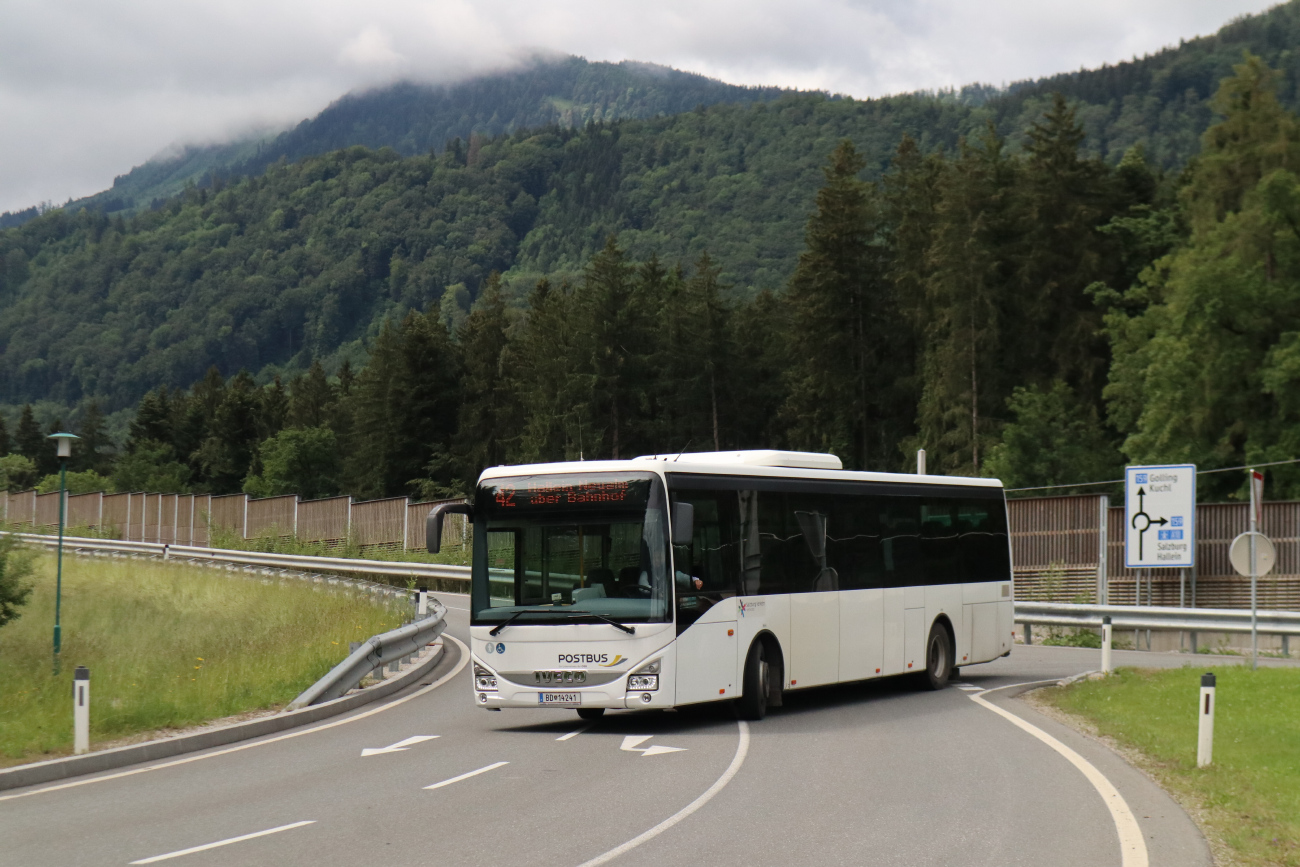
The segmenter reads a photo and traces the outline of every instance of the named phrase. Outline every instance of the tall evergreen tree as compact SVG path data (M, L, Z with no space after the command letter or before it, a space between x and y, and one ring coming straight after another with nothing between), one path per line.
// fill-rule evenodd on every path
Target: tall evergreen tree
M0 415L0 457L6 456L12 452L13 448L7 425L3 417Z
M287 418L287 425L303 428L327 426L331 423L331 410L336 401L335 389L331 384L319 360L314 360L307 373L294 379L289 390L289 404Z
M254 470L255 451L260 439L259 411L260 407L259 390L247 371L241 370L224 389L224 395L213 416L208 435L200 448L199 458L204 480L214 493L233 493L241 491L246 477Z
M990 127L977 145L963 141L959 156L945 174L930 255L925 331L921 354L921 369L924 385L918 412L918 445L931 453L930 465L944 473L977 475L988 445L996 439L995 425L989 423L1000 415L1011 387L1004 381L1020 375L1001 350L1006 318L1014 309L1014 247L1022 231L1014 201L1017 166L1005 153L1003 140Z
M454 450L455 472L462 483L475 479L483 468L505 463L508 446L518 435L518 419L511 377L512 360L507 332L509 323L499 273L493 271L460 330L459 344L464 370L461 382L462 399L459 411Z
M25 404L22 409L14 438L14 446L17 453L26 457L39 467L45 466L45 451L51 451L37 422L31 404Z
M885 278L887 267L884 245L880 242L880 206L875 186L859 180L865 162L847 139L832 153L824 170L825 183L817 195L817 209L807 222L804 250L789 287L790 332L787 398L784 414L792 441L804 448L837 453L853 468L882 468L896 460L893 442L880 448L890 426L879 400L880 384L892 382L899 374L889 334L898 331Z
M80 438L74 445L71 469L78 471L92 471L106 476L112 468L112 443L108 435L106 421L97 401L92 400L84 413L77 431Z
M523 462L575 459L594 453L589 387L580 358L581 327L577 320L573 295L567 284L553 288L547 280L540 280L530 294L527 312L511 348L516 362L513 380L516 398L523 412L521 431L511 459Z

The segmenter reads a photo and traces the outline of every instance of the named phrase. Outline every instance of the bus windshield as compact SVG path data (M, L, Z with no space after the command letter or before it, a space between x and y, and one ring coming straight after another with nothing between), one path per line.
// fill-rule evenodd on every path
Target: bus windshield
M594 473L522 476L487 480L476 492L472 578L472 622L487 624L510 620L517 625L612 620L623 622L664 622L671 621L667 502L660 480L651 473Z

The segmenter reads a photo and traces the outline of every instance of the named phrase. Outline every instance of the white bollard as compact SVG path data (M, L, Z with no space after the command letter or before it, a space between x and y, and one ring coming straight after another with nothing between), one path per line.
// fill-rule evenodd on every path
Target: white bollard
M1202 676L1198 709L1199 718L1197 767L1207 767L1212 762L1213 733L1215 708L1216 679L1214 673L1207 673Z
M83 754L89 751L89 670L84 666L79 666L75 669L73 694L74 700L74 753L78 755Z
M418 591L418 602L417 611L418 617L422 619L427 616L428 610L428 587L420 587Z
M1102 669L1103 673L1108 674L1113 671L1112 654L1112 622L1110 616L1104 616L1102 630Z

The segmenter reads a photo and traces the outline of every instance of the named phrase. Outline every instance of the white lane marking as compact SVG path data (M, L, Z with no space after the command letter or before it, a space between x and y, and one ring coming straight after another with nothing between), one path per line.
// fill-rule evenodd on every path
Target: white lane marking
M182 850L131 862L130 865L145 865L207 850L272 834L312 824L316 820L307 820L235 837Z
M1115 786L1094 766L1076 752L1049 734L1012 713L989 702L982 694L969 695L971 700L1003 717L1041 741L1064 757L1084 775L1098 792L1110 813L1119 838L1122 867L1148 867L1149 856L1141 829L1126 802ZM1027 684L1012 684L995 689L1003 689Z
M361 752L362 757L406 751L411 746L440 737L441 736L413 736L384 748L364 748Z
M591 728L591 725L585 725L575 730L555 739L558 741L567 741Z
M106 781L199 761L288 739L347 724L382 712L424 695L438 688L458 675L469 663L469 647L453 636L443 634L460 648L461 658L454 669L432 684L411 694L382 705L343 719L265 739L141 768L41 788L9 795L0 795L0 802L48 792Z
M578 867L596 867L607 863L666 831L704 806L731 781L743 764L747 755L750 739L749 727L744 720L738 721L739 735L736 752L728 767L712 786L684 808L645 832L613 849L584 863Z
M959 689L967 692L983 692L986 690L981 687L965 684L961 685L957 685Z
M625 736L620 747L621 751L639 752L643 757L681 751L686 751L686 748L678 748L654 745L644 748L639 748L640 744L654 736Z
M475 776L509 764L507 761L501 761L467 773L424 787L427 790L437 789Z

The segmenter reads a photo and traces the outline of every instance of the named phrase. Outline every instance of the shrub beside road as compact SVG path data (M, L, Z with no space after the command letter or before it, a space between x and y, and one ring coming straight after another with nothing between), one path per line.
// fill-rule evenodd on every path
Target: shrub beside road
M290 579L277 581L158 561L65 557L63 582L63 663L60 677L50 675L55 580L53 555L37 555L33 594L18 618L0 630L0 767L69 754L72 740L71 676L76 665L88 665L92 677L91 744L154 730L183 727L254 710L283 706L347 655L349 643L398 626L408 612L341 588L326 588Z
M1226 846L1236 864L1300 866L1300 668L1262 668L1255 671L1236 665L1216 667L1217 693L1213 764L1203 769L1196 768L1199 682L1205 667L1159 670L1121 669L1106 679L1039 691L1035 697L1085 722L1099 733L1141 756L1138 763L1201 820L1206 831Z

